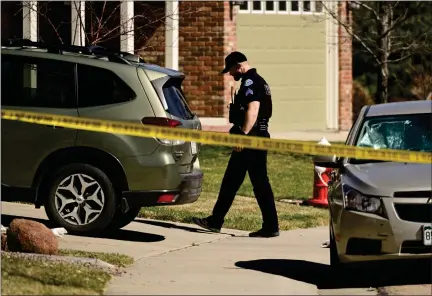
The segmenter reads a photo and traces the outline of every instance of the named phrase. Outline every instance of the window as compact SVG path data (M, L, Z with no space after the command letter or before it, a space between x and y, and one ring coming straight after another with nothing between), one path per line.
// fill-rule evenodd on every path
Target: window
M1 67L2 78L2 106L9 106L36 107L47 108L76 108L75 77L75 64L61 61L18 56L2 55Z
M287 10L287 5L286 1L278 1L278 10L281 12L286 12Z
M267 11L271 11L271 12L275 10L274 5L274 1L265 1L265 10Z
M248 3L249 5L248 1L243 1L243 2L239 7L240 11L247 11L248 9Z
M261 13L263 10L263 4L262 2L264 1L252 1L252 13Z
M163 92L168 109L166 111L171 114L182 119L193 119L194 115L189 108L187 104L185 96L183 92L179 86L176 79L170 79L163 87Z
M299 12L299 1L291 1L291 12Z
M127 102L133 100L136 96L132 89L122 80L119 77L109 70L91 66L83 65L78 65L78 103L79 107L92 107Z
M260 14L262 13L267 14L323 14L323 6L322 2L317 0L301 1L280 1L244 1L239 7L239 13L247 14L245 13Z
M306 12L310 12L311 10L311 1L303 1L303 11Z

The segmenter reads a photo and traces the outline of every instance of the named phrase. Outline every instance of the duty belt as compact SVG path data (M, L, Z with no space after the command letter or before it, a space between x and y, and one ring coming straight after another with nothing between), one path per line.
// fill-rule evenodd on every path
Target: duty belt
M258 118L253 127L255 130L255 128L260 131L268 131L268 125L269 119L267 118Z

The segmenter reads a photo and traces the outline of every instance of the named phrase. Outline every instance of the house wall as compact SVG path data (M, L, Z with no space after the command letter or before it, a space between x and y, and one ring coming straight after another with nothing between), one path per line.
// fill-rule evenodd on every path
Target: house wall
M221 127L207 127L208 129L225 131L227 128L228 106L231 96L231 88L236 85L230 76L219 74L224 65L224 57L232 51L237 49L237 8L231 6L228 1L180 1L179 36L179 70L183 71L187 76L184 83L184 90L187 95L191 109L201 117L211 117L215 119L215 124ZM351 41L343 30L339 28L340 37L339 48L339 130L349 130L352 123L352 74ZM141 52L146 60L164 66L165 28L161 23L152 38L154 46L149 47Z
M180 1L179 6L179 70L187 74L183 86L191 109L202 117L222 117L227 116L227 106L230 96L229 86L231 79L220 74L224 66L224 57L235 48L235 24L230 18L230 6L229 2L215 1ZM137 33L135 39L135 46L146 61L164 66L165 36L165 24L156 20L160 17L153 12L154 21L152 27L152 31L146 41L138 41ZM161 8L164 14L164 1L161 7L151 2L143 2L142 6L147 5L153 6L153 11ZM137 14L139 8L135 4L135 10Z
M221 75L220 72L224 65L224 57L232 51L237 49L236 8L232 7L229 1L180 1L179 38L179 69L187 75L184 85L184 90L187 95L191 109L201 117L208 117L219 118L221 123L227 123L228 110L227 106L231 96L231 89L234 85L233 79L226 75ZM164 66L165 54L165 28L163 22L165 7L164 1L141 2L137 1L134 6L135 14L146 16L135 21L135 49L149 62ZM340 38L339 49L339 125L341 130L348 130L352 123L352 52L351 41L342 28L339 29ZM22 14L19 14L21 1L2 2L2 38L22 37L18 35L22 30ZM51 40L56 39L52 31L52 26L40 17L39 24L39 32L42 39ZM52 5L49 13L55 15L66 15L65 19L70 19L68 12L64 6L69 6L59 1L64 5ZM61 26L59 31L66 43L70 42L70 24ZM119 48L119 37L113 36L100 45ZM105 15L119 5L119 1L113 1L105 11ZM86 33L90 33L89 12L86 12ZM341 2L341 14L346 14L346 2ZM54 25L60 22L59 18L53 17ZM116 14L113 18L118 21L120 16ZM110 23L109 27L115 27L114 23Z

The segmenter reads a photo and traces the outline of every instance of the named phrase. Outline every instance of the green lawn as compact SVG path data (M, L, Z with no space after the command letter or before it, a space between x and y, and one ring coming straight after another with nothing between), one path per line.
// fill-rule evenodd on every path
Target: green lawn
M312 194L313 176L313 164L310 156L298 154L269 152L268 157L268 174L274 192L275 198L279 200L284 198L295 199L306 199L310 198ZM201 168L204 174L203 192L215 193L219 192L221 181L229 159L230 147L204 145L202 148L199 159ZM252 187L248 175L238 193L238 195L252 197L253 193Z
M229 158L230 148L205 145L202 148L200 156L200 166L204 173L203 193L195 203L179 206L167 206L143 208L139 217L190 223L192 215L203 217L209 215L216 200L222 178ZM276 200L289 199L305 200L311 197L313 182L313 166L310 156L286 153L269 152L268 161L269 177L272 185ZM252 186L247 176L226 218L224 227L251 231L260 228L262 221L260 212L253 194ZM276 202L281 230L288 230L298 228L304 228L327 225L328 219L328 211L324 209L293 205L282 202Z
M127 255L116 253L91 252L77 250L67 249L59 249L59 255L65 256L69 256L89 258L93 258L101 260L111 264L118 267L126 267L130 265L134 262L133 258Z
M2 254L1 263L2 286L1 291L1 295L102 295L106 285L113 275L105 271L65 262L56 262L40 258L15 257L6 252ZM133 263L133 259L127 255L93 252L67 250L61 249L59 255L76 256L100 259L119 267L123 267L128 266Z
M204 217L210 214L216 201L216 194L203 192L198 201L191 204L176 206L167 206L143 208L138 216L145 218L187 223L191 223L192 216ZM309 207L293 205L282 202L277 202L276 205L279 217L280 230L290 230L300 228L306 228L327 225L328 219L328 214L327 210ZM260 211L255 199L249 197L237 196L231 208L226 217L224 227L227 228L250 231L257 230L261 227L262 220Z

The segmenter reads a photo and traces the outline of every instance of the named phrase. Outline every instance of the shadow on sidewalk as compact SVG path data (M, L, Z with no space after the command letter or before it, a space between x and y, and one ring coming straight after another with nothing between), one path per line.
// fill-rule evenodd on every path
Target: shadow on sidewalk
M148 233L136 231L120 229L121 230L114 231L107 234L95 236L86 236L88 237L101 238L119 240L125 241L142 242L157 242L165 240L164 236ZM59 227L55 225L50 221L45 219L32 218L2 214L1 217L1 224L7 228L12 221L12 220L21 218L36 221L45 225L49 228ZM67 236L71 236L73 234L67 234Z
M144 224L156 226L160 227L177 229L186 231L190 232L199 233L208 233L209 231L198 229L193 227L183 226L168 222L160 221L154 221L139 219L137 219L133 222L138 222Z
M162 221L155 221L145 220L139 219L141 220L136 220L133 222L137 222L141 223L160 227L177 229L186 231L190 232L199 233L216 234L215 233L204 229L178 225L173 223ZM219 234L224 235L229 235L233 237L244 237L237 235L233 234L224 232L220 232Z
M379 262L356 264L345 268L343 273L335 274L331 269L329 265L301 260L279 259L259 259L261 260L241 261L234 263L238 267L285 277L314 285L319 289L363 288L403 285L431 284L431 260L414 260L395 262Z

